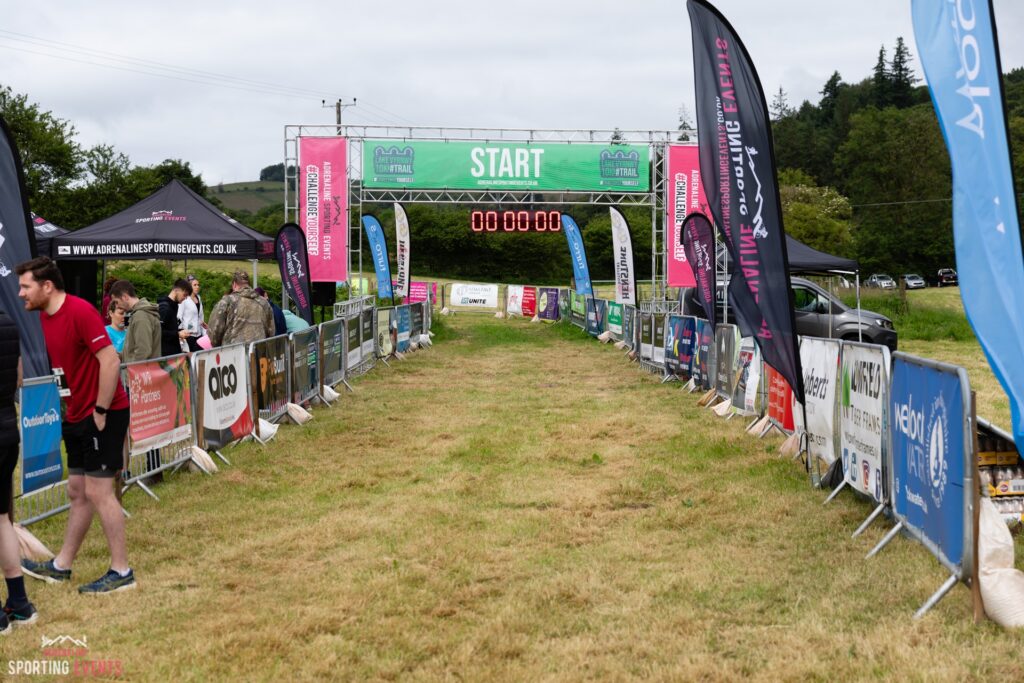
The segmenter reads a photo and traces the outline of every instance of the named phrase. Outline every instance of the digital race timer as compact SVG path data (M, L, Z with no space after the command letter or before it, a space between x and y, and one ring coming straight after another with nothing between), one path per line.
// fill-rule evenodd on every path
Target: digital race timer
M484 211L478 210L471 212L471 227L474 232L559 232L561 228L561 212L557 211L496 210Z

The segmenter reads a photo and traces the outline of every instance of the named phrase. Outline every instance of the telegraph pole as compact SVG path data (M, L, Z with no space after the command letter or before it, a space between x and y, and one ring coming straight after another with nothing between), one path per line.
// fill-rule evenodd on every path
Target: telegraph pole
M356 105L357 98L353 97L350 103L346 103L340 98L332 105L327 103L326 100L322 100L322 108L329 108L333 106L336 114L336 123L337 127L336 134L341 135L342 112L344 108L357 106Z

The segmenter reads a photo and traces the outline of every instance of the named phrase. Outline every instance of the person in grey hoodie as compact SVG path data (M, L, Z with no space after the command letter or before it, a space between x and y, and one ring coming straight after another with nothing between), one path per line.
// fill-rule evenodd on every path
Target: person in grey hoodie
M158 306L149 302L144 298L139 298L132 283L126 280L119 280L112 285L110 291L111 300L116 301L121 308L129 314L126 336L121 359L126 363L157 358L161 356L161 327Z

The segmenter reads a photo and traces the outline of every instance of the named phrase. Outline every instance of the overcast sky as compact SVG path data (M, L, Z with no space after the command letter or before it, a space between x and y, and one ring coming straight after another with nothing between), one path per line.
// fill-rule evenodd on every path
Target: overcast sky
M489 127L673 129L682 104L693 114L693 80L689 24L684 0L636 0L627 3L596 0L523 0L499 3L482 0L388 1L380 2L179 0L175 2L49 0L11 10L12 0L0 0L4 19L0 34L0 81L77 126L81 144L111 143L138 164L154 164L171 157L190 161L209 184L256 179L261 167L282 161L284 124L334 122L334 110L321 108L321 99L358 98L357 106L344 111L345 122ZM793 105L819 98L818 91L834 70L853 83L869 75L883 43L890 54L897 36L903 36L916 57L908 0L718 0L716 4L745 42L770 97L781 85ZM1013 39L1024 27L1024 1L995 0L1004 70L1024 65L1024 41ZM211 84L210 74L230 77Z

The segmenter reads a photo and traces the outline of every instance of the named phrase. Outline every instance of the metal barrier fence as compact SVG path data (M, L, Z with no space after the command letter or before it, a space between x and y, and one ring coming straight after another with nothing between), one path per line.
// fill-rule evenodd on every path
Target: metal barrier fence
M274 423L286 414L289 397L289 390L291 386L291 365L289 355L289 339L287 335L279 335L250 344L251 365L250 370L253 381L254 402L258 417Z
M319 330L316 326L289 335L289 350L291 370L291 382L290 386L291 402L301 405L307 405L315 398L319 396L320 390Z
M320 376L321 394L323 386L334 387L345 380L345 336L346 332L344 319L335 319L321 324L319 335L320 357Z

